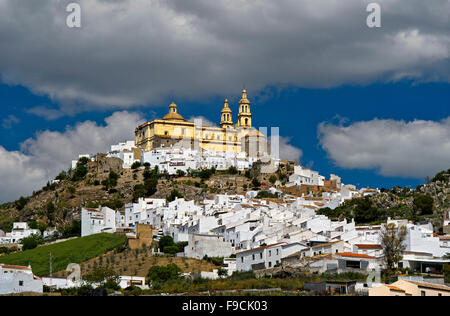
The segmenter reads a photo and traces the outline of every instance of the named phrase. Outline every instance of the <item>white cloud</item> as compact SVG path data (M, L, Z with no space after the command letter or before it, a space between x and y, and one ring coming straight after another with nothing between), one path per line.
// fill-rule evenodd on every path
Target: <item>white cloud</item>
M321 146L338 166L351 169L377 169L383 176L396 176L414 178L423 178L427 176L432 176L441 170L450 168L450 117L438 122L434 121L416 120L411 122L375 119L371 121L357 122L347 126L324 123L319 125L319 135Z
M288 137L282 137L280 136L279 142L280 158L283 159L292 160L296 160L299 164L301 159L303 153L302 150L288 143L292 140Z
M20 122L20 120L16 116L11 114L12 115L10 115L3 119L2 123L2 127L5 129L11 129L15 123L16 124Z
M47 181L53 178L62 170L67 170L70 166L70 161L77 158L79 154L94 154L108 151L111 144L134 139L134 128L144 121L139 114L126 112L117 112L105 119L105 125L100 125L91 121L80 122L74 127L69 127L63 132L44 131L37 134L35 138L31 138L22 143L20 151L8 151L0 146L0 176L2 180L0 184L0 201L11 201L22 195L30 194L34 190L40 189Z
M48 108L44 106L37 106L27 110L27 113L35 115L43 118L47 120L55 120L63 116L64 114L63 112L57 109L54 109Z
M209 127L217 127L217 124L207 119L206 117L202 116L193 116L189 118L189 121L193 122L200 121L202 126Z
M179 99L199 99L215 95L229 96L237 93L244 84L255 94L268 85L314 87L329 87L344 84L362 84L408 78L449 82L450 39L448 14L450 7L449 0L424 1L417 0L380 0L382 11L382 29L369 29L366 25L366 6L369 1L256 0L174 0L160 1L138 0L78 0L82 8L82 29L70 29L65 25L67 0L30 1L26 0L0 0L0 75L6 83L26 85L36 93L46 94L62 104L64 112L72 112L94 107L109 108L157 104L170 95Z

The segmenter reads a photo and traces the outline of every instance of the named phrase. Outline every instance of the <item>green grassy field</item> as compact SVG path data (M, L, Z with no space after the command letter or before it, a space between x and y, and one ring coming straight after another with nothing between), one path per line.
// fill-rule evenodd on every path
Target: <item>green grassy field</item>
M30 263L35 275L42 276L49 275L49 253L52 253L52 264L54 272L65 270L69 263L78 263L83 262L100 255L124 244L126 240L125 236L104 233L75 239L59 243L46 246L42 246L37 248L0 257L0 263L26 266Z

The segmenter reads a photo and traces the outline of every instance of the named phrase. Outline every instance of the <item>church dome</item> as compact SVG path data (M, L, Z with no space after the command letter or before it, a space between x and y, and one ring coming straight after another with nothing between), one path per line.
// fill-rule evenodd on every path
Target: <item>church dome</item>
M230 113L232 112L230 108L229 109L228 101L229 100L225 99L224 104L224 106L221 112L224 113Z
M240 101L239 100L239 104L250 104L250 102L247 98L247 90L245 89L243 89L242 93L242 97Z
M177 113L177 105L173 102L172 102L169 107L169 112L167 115L163 117L163 120L176 120L187 121L181 115Z

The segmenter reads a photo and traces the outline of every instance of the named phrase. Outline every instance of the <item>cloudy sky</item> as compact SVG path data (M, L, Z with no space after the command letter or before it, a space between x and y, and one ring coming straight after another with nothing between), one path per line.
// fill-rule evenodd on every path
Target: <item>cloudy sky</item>
M415 186L441 169L450 168L450 39L450 0L380 0L382 28L368 28L366 6L373 1L355 0L340 1L328 0L215 0L50 0L44 1L0 0L0 178L0 201L9 201L35 190L68 166L78 153L105 151L111 143L131 139L136 124L165 114L168 105L173 99L186 118L201 116L216 125L224 98L228 98L235 115L240 91L245 86L249 92L256 126L280 127L282 154L324 174L337 173L343 176L344 182L379 187L399 184ZM71 2L80 3L82 28L68 28L66 7Z

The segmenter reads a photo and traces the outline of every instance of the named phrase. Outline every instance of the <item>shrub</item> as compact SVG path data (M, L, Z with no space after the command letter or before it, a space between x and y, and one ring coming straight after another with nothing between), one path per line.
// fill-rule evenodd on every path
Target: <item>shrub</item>
M43 239L42 236L38 235L32 235L28 237L22 239L22 246L23 244L22 251L29 250L36 248L38 245L43 243Z
M20 197L17 201L14 202L15 206L17 209L18 210L22 210L26 205L29 201L29 198Z
M150 268L147 275L148 282L149 284L165 282L172 280L177 280L181 278L181 276L182 270L175 264L169 264L165 266L154 266L150 267Z
M178 190L174 189L175 190L172 190L170 195L165 199L169 202L170 202L174 201L176 198L184 198L184 197Z
M433 205L434 201L432 197L429 195L421 194L414 196L414 205L416 209L419 213L421 215L428 215L433 214Z
M278 179L275 175L271 175L269 179L269 181L271 184L275 184L275 183Z
M278 198L278 195L276 194L272 194L271 192L267 191L262 191L258 192L258 193L256 197L257 199L266 198Z
M133 163L131 167L131 169L135 170L136 169L140 168L141 167L141 163L137 161Z
M159 241L158 247L159 246L161 252L165 252L165 248L168 247L175 246L175 244L173 238L170 236L163 236Z
M95 283L99 284L100 289L101 288L116 290L120 290L119 281L119 276L112 269L106 268L99 268L95 269L90 273L84 276L83 279L91 285Z
M183 177L187 174L182 170L177 170L176 173L178 177Z
M230 166L227 171L228 174L235 175L239 173L238 169L236 167L232 166Z
M252 184L253 188L260 188L261 186L261 184L259 180L255 177L254 179L253 177Z

